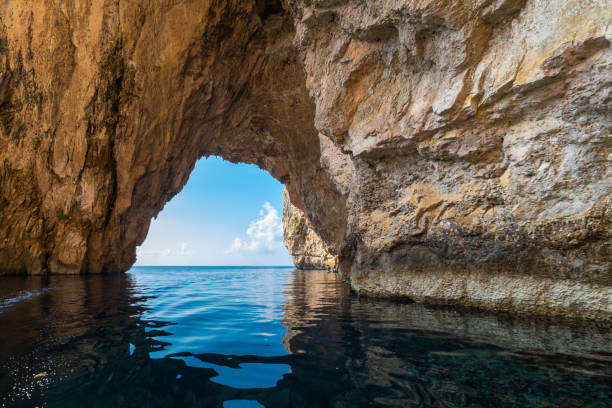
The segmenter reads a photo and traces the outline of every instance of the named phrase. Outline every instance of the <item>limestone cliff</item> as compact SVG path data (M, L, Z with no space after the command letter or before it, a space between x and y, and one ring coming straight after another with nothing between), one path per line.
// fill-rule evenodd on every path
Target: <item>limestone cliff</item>
M419 301L469 305L487 308L606 319L612 318L612 50L612 6L608 0L428 0L318 1L304 0L170 0L38 1L6 0L0 6L0 273L91 273L125 271L135 261L135 247L144 240L151 218L182 188L199 156L216 154L232 161L258 164L286 185L290 198L339 261L340 271L359 292L384 296L407 296Z
M299 269L337 270L338 262L337 256L330 253L328 247L312 227L304 212L291 203L288 192L285 188L283 192L283 202L284 206L283 217L283 240L293 260L294 265Z

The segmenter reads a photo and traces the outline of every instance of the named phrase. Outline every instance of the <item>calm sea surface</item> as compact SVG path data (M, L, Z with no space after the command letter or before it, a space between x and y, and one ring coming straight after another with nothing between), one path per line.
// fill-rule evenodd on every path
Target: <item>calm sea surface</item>
M126 275L75 277L0 277L0 407L392 407L612 407L612 332L609 327L579 326L461 310L357 297L334 273L277 268L157 267L135 267Z

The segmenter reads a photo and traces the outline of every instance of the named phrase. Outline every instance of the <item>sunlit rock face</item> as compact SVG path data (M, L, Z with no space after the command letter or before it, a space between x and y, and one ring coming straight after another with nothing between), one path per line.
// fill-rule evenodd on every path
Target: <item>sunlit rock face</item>
M11 0L0 3L0 273L95 273L127 270L135 259L135 247L144 240L151 218L182 188L199 156L215 154L235 162L255 163L286 184L291 201L338 260L341 272L359 292L381 296L407 296L420 301L470 305L486 308L609 319L612 315L612 172L612 50L612 7L609 1L496 0L364 1L143 1L27 2Z
M306 269L329 270L336 271L338 266L338 256L331 253L327 245L321 238L313 228L310 222L304 212L291 203L288 191L285 189L283 192L283 202L284 206L283 217L283 240L288 251L292 258L294 265L299 269Z

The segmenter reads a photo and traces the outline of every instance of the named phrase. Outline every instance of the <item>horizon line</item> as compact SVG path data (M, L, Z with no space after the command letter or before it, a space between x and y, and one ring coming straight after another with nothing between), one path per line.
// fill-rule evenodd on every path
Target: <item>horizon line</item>
M294 267L295 269L295 265L134 265L131 267Z

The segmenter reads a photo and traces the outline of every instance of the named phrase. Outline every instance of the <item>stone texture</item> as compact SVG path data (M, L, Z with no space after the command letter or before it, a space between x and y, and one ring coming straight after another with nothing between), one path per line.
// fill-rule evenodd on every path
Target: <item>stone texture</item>
M592 324L581 325L580 330L563 322L512 316L505 314L496 314L445 307L425 305L420 303L391 301L385 302L379 299L374 304L385 306L376 308L378 321L399 323L407 333L416 330L443 336L452 336L478 342L482 342L508 349L564 355L579 355L583 356L587 353L597 354L602 350L608 349L610 341L609 327ZM365 313L372 319L371 309L369 303L373 301L367 297L351 296L350 289L339 280L338 274L322 271L297 271L292 277L287 289L289 296L283 306L283 324L287 329L282 341L288 352L294 353L302 347L291 344L306 327L313 327L313 321L334 328L326 333L330 338L334 336L340 344L347 344L341 340L347 336L353 339L368 337L364 332L359 336L342 334L341 327L347 328L341 313L354 318ZM319 317L328 311L326 320ZM603 361L608 362L608 358L600 354Z
M283 240L286 246L295 266L299 269L337 270L338 262L338 257L330 253L326 244L316 232L302 210L301 210L291 203L288 191L285 189L283 192L283 202L284 206L283 217Z
M129 0L81 1L57 0L34 1L8 0L0 3L0 273L95 273L127 270L135 259L135 247L144 240L151 218L183 187L198 157L215 154L235 162L257 163L286 185L290 198L331 253L338 256L340 272L362 293L507 310L607 319L612 318L612 50L612 6L608 0L517 0L269 1ZM288 247L299 241L306 235L288 233Z

